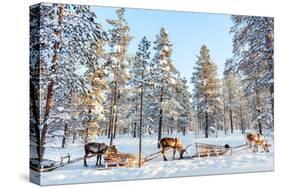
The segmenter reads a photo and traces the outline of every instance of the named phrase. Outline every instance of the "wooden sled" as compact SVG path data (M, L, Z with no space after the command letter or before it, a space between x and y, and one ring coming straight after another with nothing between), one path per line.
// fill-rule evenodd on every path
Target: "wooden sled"
M232 150L228 145L222 146L218 145L214 145L201 143L195 143L196 151L196 156L199 157L204 157L217 156L226 154L228 151L232 151Z
M134 154L126 153L115 153L117 154L111 153L113 154L106 155L104 158L105 164L105 168L114 167L138 167L139 163L139 156ZM143 158L142 157L141 161L142 165L145 162Z

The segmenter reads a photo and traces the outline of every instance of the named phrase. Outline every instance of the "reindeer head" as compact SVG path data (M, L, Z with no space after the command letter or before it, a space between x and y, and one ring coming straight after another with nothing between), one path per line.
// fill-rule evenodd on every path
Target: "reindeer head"
M186 149L181 148L179 151L180 155L180 159L183 159L183 155L186 151Z
M108 146L106 152L106 153L110 154L114 153L115 154L118 152L115 145L111 145L113 146Z
M266 153L270 152L269 151L269 148L271 145L265 142L262 144L262 146L263 148Z
M184 158L183 157L183 155L185 151L185 149L183 149L183 145L180 139L179 138L175 138L175 146L180 154L180 159Z

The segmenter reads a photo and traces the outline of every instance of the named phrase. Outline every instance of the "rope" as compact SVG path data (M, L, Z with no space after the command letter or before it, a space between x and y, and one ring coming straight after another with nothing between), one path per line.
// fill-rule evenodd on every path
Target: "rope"
M247 144L242 144L244 145L239 145L235 147L230 147L233 149L235 149L249 145Z
M190 144L186 146L184 150L184 151L187 155L189 153L185 150L193 144Z
M158 154L162 152L162 150L159 151L154 153L153 153L145 157L144 160L147 161L151 160L157 157ZM167 151L173 148L166 148L165 151ZM152 157L152 159L149 158Z

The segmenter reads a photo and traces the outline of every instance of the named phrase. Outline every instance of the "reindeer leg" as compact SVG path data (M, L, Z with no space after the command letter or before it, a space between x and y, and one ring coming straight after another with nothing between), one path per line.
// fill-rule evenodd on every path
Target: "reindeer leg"
M96 166L98 166L99 160L100 155L97 155L96 160Z
M161 152L163 156L163 160L166 161L167 161L167 159L165 155L165 148L162 148L162 152Z
M255 145L251 144L250 143L250 148L252 152L255 152Z
M89 153L87 151L84 156L84 166L87 167L88 166L87 163L86 159L87 159Z
M101 165L102 155L100 155L99 162L100 167Z
M175 156L176 150L175 148L173 151L173 160L175 160Z

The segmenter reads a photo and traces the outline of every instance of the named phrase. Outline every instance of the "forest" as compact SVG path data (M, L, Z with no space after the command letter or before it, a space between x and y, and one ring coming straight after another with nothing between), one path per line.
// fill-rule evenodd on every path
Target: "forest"
M82 145L103 137L107 145L113 145L118 138L131 138L140 140L151 136L156 138L153 146L156 150L160 147L159 142L163 135L178 135L187 136L188 134L201 135L205 138L219 137L236 133L243 135L248 130L254 130L267 137L273 137L274 126L274 84L273 80L274 54L274 19L270 17L244 16L233 15L228 18L233 22L229 32L233 37L233 56L225 60L223 77L219 77L217 64L212 60L212 51L207 45L203 44L196 55L196 62L186 62L193 64L192 76L191 80L187 80L176 67L172 58L173 50L173 44L170 39L169 31L163 27L155 34L155 38L152 42L145 36L139 41L137 51L133 53L128 53L128 48L134 37L131 33L130 23L126 19L126 9L120 8L116 9L116 15L106 19L109 29L104 29L97 16L90 6L59 4L46 4L42 6L33 6L30 11L30 146L31 152L41 163L45 158L47 149L51 144L59 148L67 148L78 143Z

